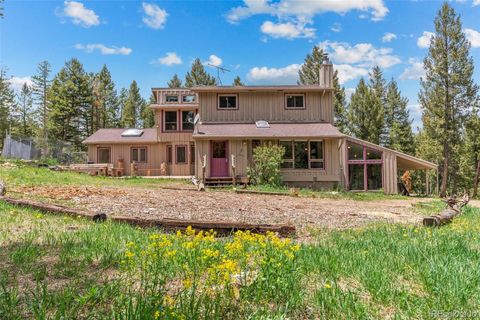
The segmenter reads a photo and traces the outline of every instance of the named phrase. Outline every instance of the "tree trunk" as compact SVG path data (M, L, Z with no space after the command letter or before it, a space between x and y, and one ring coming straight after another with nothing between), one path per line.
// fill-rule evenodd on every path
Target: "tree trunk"
M444 151L444 157L445 155L443 167L442 181L441 186L440 197L446 197L447 186L448 172L448 165L449 159L448 152L447 148L448 147L444 146L444 150L447 150L447 151Z
M479 180L480 172L480 159L478 160L477 161L477 166L476 173L474 178L473 187L473 193L472 197L475 198L477 197L478 191Z
M423 218L423 226L441 226L445 224L449 223L457 216L461 214L461 210L464 206L468 204L469 200L468 193L459 201L455 196L449 198L444 201L448 204L448 208L442 211L438 214L433 216Z

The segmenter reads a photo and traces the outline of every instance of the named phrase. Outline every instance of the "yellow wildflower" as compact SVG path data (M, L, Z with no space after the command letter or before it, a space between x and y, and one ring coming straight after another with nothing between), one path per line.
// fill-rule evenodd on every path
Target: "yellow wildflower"
M325 283L324 287L327 289L330 289L332 287L329 283Z
M136 255L132 252L128 250L126 250L125 255L127 258L131 258L135 256Z
M192 281L189 279L185 279L183 282L184 287L187 289L191 288L192 286Z
M190 236L196 235L195 234L195 230L190 226L188 226L185 231L185 235Z
M158 319L160 316L160 311L156 310L158 311L155 311L154 315L154 319Z
M171 296L167 294L164 298L164 304L169 305L167 306L171 306L175 304L175 301Z

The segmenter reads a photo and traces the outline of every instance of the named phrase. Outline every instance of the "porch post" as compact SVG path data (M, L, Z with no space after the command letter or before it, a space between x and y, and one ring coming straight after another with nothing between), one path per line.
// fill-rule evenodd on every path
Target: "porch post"
M436 173L436 195L440 194L439 193L439 173L438 168L437 166Z
M426 192L427 196L430 195L430 184L429 180L428 169L425 169L426 181Z

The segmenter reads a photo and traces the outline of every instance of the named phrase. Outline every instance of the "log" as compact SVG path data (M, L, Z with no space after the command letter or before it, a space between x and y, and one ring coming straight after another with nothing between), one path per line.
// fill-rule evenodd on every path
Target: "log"
M286 192L278 192L270 191L252 190L245 190L234 188L235 193L244 194L252 194L267 195L286 196L291 196L291 194Z
M275 232L282 236L290 236L295 234L296 229L294 225L286 224L278 224L274 225L268 224L253 224L222 221L206 221L184 220L168 218L158 219L143 219L134 217L120 216L109 217L103 213L97 214L67 207L59 205L48 204L22 199L15 199L7 197L0 197L1 200L13 205L32 208L44 212L62 215L79 216L98 222L102 222L108 219L115 222L124 223L134 226L149 228L161 228L167 230L182 230L190 226L194 229L207 231L212 230L216 231L218 235L227 235L236 231L249 231L257 233Z
M448 208L440 212L439 214L423 218L423 226L441 226L451 222L455 217L461 214L461 210L464 206L468 204L469 200L468 193L460 200L454 196L447 199L445 201L448 207Z

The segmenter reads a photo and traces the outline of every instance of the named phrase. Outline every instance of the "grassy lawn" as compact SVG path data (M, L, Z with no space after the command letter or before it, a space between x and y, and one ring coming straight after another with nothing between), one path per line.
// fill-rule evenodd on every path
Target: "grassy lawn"
M291 319L304 318L361 319L394 317L401 318L434 318L436 314L448 315L454 312L474 312L480 308L480 241L480 210L468 206L464 214L450 225L437 229L391 224L378 224L359 229L340 231L318 231L316 243L300 245L269 235L265 237L242 234L220 240L209 235L191 232L165 235L153 230L144 230L111 223L98 224L80 219L42 214L0 203L0 319L34 318L39 319L51 318L186 319L208 318ZM418 207L421 212L429 214L442 206L438 202Z

